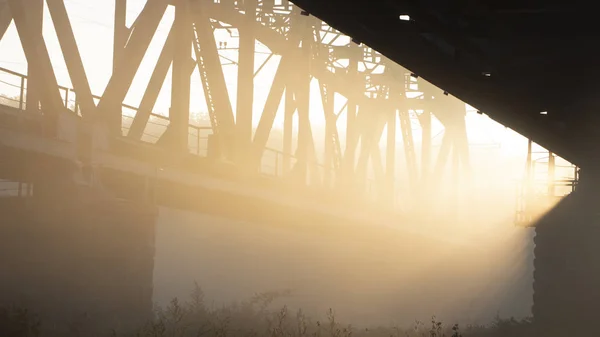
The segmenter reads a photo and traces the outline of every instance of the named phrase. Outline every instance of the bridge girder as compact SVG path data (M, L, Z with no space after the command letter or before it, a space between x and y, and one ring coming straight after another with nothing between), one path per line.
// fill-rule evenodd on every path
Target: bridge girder
M257 171L269 154L274 152L275 174L295 176L294 180L331 189L341 188L363 194L367 185L367 171L373 171L376 200L393 205L398 189L418 189L429 179L431 150L429 139L423 139L421 164L416 163L409 111L420 107L411 107L401 83L409 72L366 46L347 41L341 32L287 4L266 12L259 9L269 3L258 1L253 12L245 14L232 4L180 0L183 4L162 0L149 0L131 27L124 27L123 12L126 8L125 0L117 0L115 24L114 72L102 96L93 97L64 4L61 0L47 0L56 30L77 97L76 108L84 116L95 115L94 123L107 123L114 137L123 137L124 116L120 107L168 5L189 6L185 11L177 11L175 22L165 43L136 113L125 136L132 140L141 140L152 120L164 119L166 131L162 137L179 137L177 149L186 151L191 141L182 134L189 130L196 132L199 143L202 128L186 125L189 79L192 71L203 64L207 68L202 84L214 107L210 125L212 133L218 136L225 159L235 161L247 171ZM259 41L268 47L272 54L282 57L253 138L247 139L248 124L252 119L253 94L240 90L254 81L256 74L251 66L255 62L244 62L240 60L236 120L223 73L223 59L212 32L224 23L239 31L243 40L240 57L256 54L251 41ZM310 82L314 77L321 85L326 127L324 143L325 159L319 158L310 119ZM151 113L172 63L174 76L172 98L178 106L172 106L170 119ZM410 186L396 186L398 178L395 151L396 133L401 133L406 150ZM275 151L268 146L275 118L282 100L285 106L283 147ZM464 114L450 121L438 118L446 126L448 143L465 145ZM48 59L45 72L44 93L58 87ZM59 96L46 94L42 99L53 112L64 108ZM337 118L346 113L345 146L341 145ZM292 150L293 116L298 113L298 145L296 151ZM388 130L386 158L385 165L379 144L384 130ZM25 49L28 59L40 57L40 50L28 45ZM342 95L347 101L336 115L335 95ZM187 55L188 46L196 51L195 63ZM418 119L426 129L427 125L426 110ZM438 166L444 166L446 154L440 153ZM188 42L184 35L197 39L196 43ZM33 40L25 35L21 38L26 44ZM468 162L468 152L461 157ZM340 62L346 60L348 64L340 67ZM376 70L383 67L387 70L382 73ZM431 133L424 132L424 137L431 137ZM400 131L395 131L399 121ZM18 15L21 7L15 7Z

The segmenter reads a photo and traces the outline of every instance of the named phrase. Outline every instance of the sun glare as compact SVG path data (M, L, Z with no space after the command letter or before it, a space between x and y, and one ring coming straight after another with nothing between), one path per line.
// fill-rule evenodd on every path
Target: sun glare
M509 273L527 273L529 260L514 248L530 249L532 231L514 227L516 214L526 205L528 219L534 221L550 210L571 187L549 186L548 181L574 179L574 167L569 163L535 144L528 158L528 139L497 122L439 88L435 88L409 71L403 71L391 85L403 86L406 109L391 116L379 140L378 157L379 164L395 176L390 185L395 204L402 212L397 221L381 220L377 229L352 227L332 229L324 225L301 231L284 222L278 227L247 224L162 208L157 237L160 255L157 259L156 293L164 294L181 285L172 276L173 272L186 277L200 275L208 288L225 300L232 300L253 288L268 289L284 281L346 306L349 315L367 295L377 299L372 306L382 305L389 312L414 308L398 308L390 300L391 293L417 307L420 295L430 306L435 300L446 312L464 315L495 314L493 307L512 283L505 279L499 281L490 264L497 263ZM65 1L93 94L101 95L112 75L114 1ZM272 52L266 41L256 41L253 123L257 127L281 58ZM124 102L138 107L174 19L174 9L171 5L162 20ZM236 112L239 33L224 22L214 33L231 105ZM313 78L310 84L309 114L317 161L325 158L326 121L319 79ZM13 22L0 42L0 67L27 74L27 63ZM59 85L72 86L47 8L45 12L44 37ZM190 123L200 126L210 126L200 75L197 68L191 75ZM340 150L345 151L349 99L364 98L373 92L347 97L337 92L332 96ZM285 93L278 108L268 146L282 149L285 106ZM168 117L171 104L171 76L169 72L153 109L154 113ZM371 72L372 79L383 73L386 66L380 55L366 48L373 56L373 62L359 62L358 71ZM142 9L145 0L128 0L127 23L131 24ZM19 95L12 84L0 74L0 93L8 97ZM366 170L368 195L378 170L385 170L370 163ZM378 221L378 216L359 209L343 211L347 220L367 215ZM333 73L345 73L350 62L348 56L327 69ZM321 39L342 45L350 41L348 37L337 39L323 32ZM290 276L280 270L291 265L302 271ZM373 116L383 110L375 104L364 108ZM300 298L298 304L319 306L316 301ZM468 139L462 143L454 135L465 130ZM293 129L298 130L298 114L293 115ZM458 302L477 303L470 306L453 307ZM410 15L401 14L398 20L411 21ZM317 271L326 280L312 280ZM387 144L395 144L395 151L387 151ZM227 287L236 289L230 293L223 291ZM443 277L443 288L436 288ZM417 293L429 288L432 293ZM259 274L249 265L257 265ZM216 253L221 260L212 260ZM443 125L455 125L452 130ZM552 198L537 196L551 194Z

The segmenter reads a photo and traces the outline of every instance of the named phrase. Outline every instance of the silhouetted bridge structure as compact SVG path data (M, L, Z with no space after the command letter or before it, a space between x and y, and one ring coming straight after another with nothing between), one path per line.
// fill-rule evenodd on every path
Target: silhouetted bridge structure
M526 52L525 41L513 42L514 33L481 29L481 19L500 11L487 7L464 17L481 36L468 36L455 23L433 18L436 6L378 4L361 5L335 1L297 1L304 11L287 1L260 0L230 1L149 0L131 27L125 26L126 0L115 0L114 72L102 96L93 96L63 0L46 0L73 87L59 86L41 31L41 1L0 0L0 39L13 19L28 62L28 76L2 68L17 90L0 108L0 176L15 192L0 203L4 219L12 219L12 225L2 228L6 235L23 235L54 252L47 257L51 266L78 249L77 245L61 250L57 244L41 243L50 234L20 233L21 223L45 224L95 247L97 251L152 256L152 246L127 247L131 240L153 240L152 227L157 205L264 223L286 223L300 227L342 226L346 229L400 222L420 209L399 210L407 201L397 196L401 190L415 205L434 198L434 186L441 181L447 163L453 159L453 168L469 168L469 153L462 100L527 137L583 169L583 186L559 207L574 207L571 216L577 227L551 226L562 218L550 216L538 230L538 258L534 314L541 327L558 322L572 329L572 316L556 308L583 315L584 308L591 314L600 302L589 292L582 296L573 282L598 276L592 240L588 252L578 248L580 238L596 239L591 227L578 225L592 221L583 201L594 199L597 144L593 114L569 114L595 108L594 99L574 93L587 93L595 72L563 67L572 51L555 43L565 33L556 31ZM175 5L175 19L138 107L122 104L168 5ZM256 40L269 48L270 55L259 70L275 55L280 59L256 129L253 125ZM214 30L239 30L238 60L237 101L234 112L225 79L221 51L229 48L215 37ZM133 290L129 312L151 311L152 264L146 263L140 272L128 274L116 288ZM206 121L191 121L189 108L191 75L200 76L207 113ZM324 116L324 138L319 143L309 117L312 78L317 79ZM167 117L152 112L170 67L172 71L171 107ZM443 123L446 131L437 157L432 156L432 116ZM281 149L271 146L272 128L281 104L284 115ZM395 139L402 138L406 177L397 177ZM409 110L423 129L421 153L416 155ZM566 255L589 263L576 268L577 277L563 276L574 260L562 267ZM577 53L582 68L597 58L597 49ZM104 246L93 237L111 237L117 230L121 239ZM72 286L81 286L97 275L92 270L73 282ZM378 147L385 129L387 137L385 154ZM335 94L347 97L343 107L336 103ZM513 48L508 57L491 50ZM89 301L98 301L101 293L91 291ZM22 284L19 274L14 271L14 286ZM560 94L569 80L571 94ZM491 44L493 39L503 39L502 47ZM527 36L540 40L539 29ZM344 114L345 126L337 120ZM562 297L572 287L574 294ZM99 224L112 224L101 230Z

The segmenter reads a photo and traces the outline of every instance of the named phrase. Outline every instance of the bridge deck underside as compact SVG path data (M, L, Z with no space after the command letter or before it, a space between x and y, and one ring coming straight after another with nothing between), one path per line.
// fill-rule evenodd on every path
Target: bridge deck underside
M374 3L352 2L335 0L321 1L297 0L297 4L360 42L367 44L398 63L507 126L512 128L573 163L582 166L597 161L598 125L596 101L599 49L591 42L598 38L598 31L593 28L593 11L588 4L579 1L548 4L542 2L534 4L482 2L475 6L461 1L450 3L428 2L427 5L389 2ZM411 21L399 20L401 14L410 15Z

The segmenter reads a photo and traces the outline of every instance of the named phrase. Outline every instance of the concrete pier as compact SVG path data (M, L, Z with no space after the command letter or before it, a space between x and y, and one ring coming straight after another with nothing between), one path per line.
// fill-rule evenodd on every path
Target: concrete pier
M3 239L0 248L0 304L13 304L27 308L40 315L44 327L62 330L84 321L86 329L105 329L134 326L150 318L152 314L152 305L155 227L156 210L152 206L119 200L89 187L68 183L52 186L40 184L34 185L33 195L0 198L0 235Z
M597 313L600 309L600 293L597 288L600 283L600 247L597 242L600 238L600 214L597 203L600 192L600 175L582 175L578 189L566 198L554 209L541 219L536 228L535 246L534 299L533 311L535 324L540 336L581 336L595 334L593 322Z

